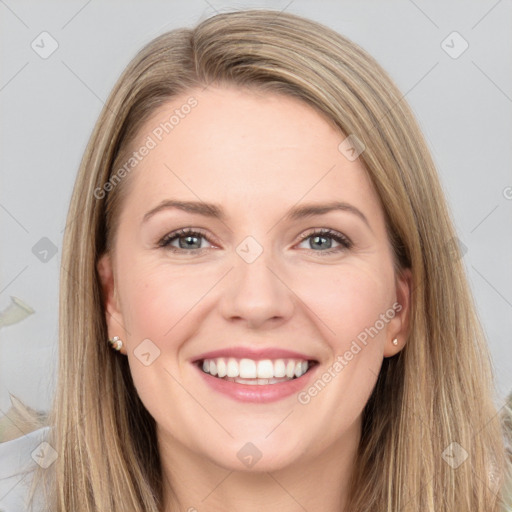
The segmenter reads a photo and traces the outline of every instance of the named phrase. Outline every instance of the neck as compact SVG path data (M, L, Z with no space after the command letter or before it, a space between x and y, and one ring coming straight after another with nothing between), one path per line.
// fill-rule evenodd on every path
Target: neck
M322 510L326 512L339 512L345 510L349 490L349 483L356 460L356 454L361 432L361 424L359 419L335 443L328 446L320 453L311 456L303 455L288 466L272 471L241 471L224 468L188 449L174 439L159 432L159 440L164 480L164 512L213 512L223 510L236 510L240 512L254 512L264 510L280 510L280 512L302 512L306 510Z

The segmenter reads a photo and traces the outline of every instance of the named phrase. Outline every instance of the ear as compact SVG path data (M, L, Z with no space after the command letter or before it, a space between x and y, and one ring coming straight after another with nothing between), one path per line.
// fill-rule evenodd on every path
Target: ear
M105 311L105 316L108 332L109 340L118 335L120 339L124 341L126 332L125 332L123 319L118 298L111 255L105 252L99 259L97 265L97 269L100 280ZM126 349L124 345L120 352L126 355Z
M412 271L408 268L400 271L396 276L395 283L397 300L393 307L395 314L388 324L387 335L388 339L386 341L384 353L384 357L392 357L402 350L407 341L410 316L410 306L412 286ZM392 343L395 338L399 341L396 346Z

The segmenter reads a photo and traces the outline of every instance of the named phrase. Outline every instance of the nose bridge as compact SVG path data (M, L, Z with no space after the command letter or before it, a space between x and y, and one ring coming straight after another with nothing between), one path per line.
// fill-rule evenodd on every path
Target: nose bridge
M225 318L234 318L246 320L251 326L260 325L268 320L286 319L292 314L293 310L292 294L275 274L276 260L273 256L270 248L265 248L252 237L248 237L239 244L234 255L234 266L223 300L222 312Z
M270 293L274 294L280 292L276 289L280 284L271 270L273 261L275 265L275 259L270 258L270 250L266 250L253 261L248 262L241 256L235 266L235 270L239 283L240 290L245 289L255 296L261 295L262 297Z

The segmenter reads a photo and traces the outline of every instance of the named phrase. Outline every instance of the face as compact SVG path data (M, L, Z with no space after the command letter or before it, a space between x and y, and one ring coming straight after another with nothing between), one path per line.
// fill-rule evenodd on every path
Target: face
M409 274L395 275L382 207L360 160L351 161L337 148L346 137L311 107L291 97L238 89L212 87L175 98L159 108L142 128L132 149L148 148L126 178L127 192L120 215L114 251L100 259L98 266L106 298L109 335L122 338L124 349L138 394L157 424L159 440L177 453L189 452L229 469L249 469L249 457L258 457L257 470L274 470L339 449L360 431L361 413L373 389L384 357L392 356L404 347L408 304ZM165 124L177 110L171 129Z

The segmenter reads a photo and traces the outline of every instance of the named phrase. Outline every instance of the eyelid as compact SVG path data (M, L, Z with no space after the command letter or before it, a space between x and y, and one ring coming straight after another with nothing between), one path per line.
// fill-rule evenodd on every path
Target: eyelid
M300 243L314 235L326 235L331 238L335 239L336 241L341 244L343 248L347 250L352 248L354 244L351 239L342 233L337 231L330 228L311 228L311 229L300 235ZM325 251L312 251L315 252L329 252L330 250ZM340 240L336 240L337 238ZM331 249L334 251L335 249Z
M310 228L300 235L299 237L301 241L309 237L314 234L333 234L347 238L345 235L330 228Z
M187 226L170 232L166 234L157 242L157 246L163 248L171 247L176 250L182 252L194 252L196 253L207 248L191 249L183 249L177 248L170 246L170 242L182 236L191 235L199 235L206 240L212 245L220 245L216 242L214 237L207 234L206 230L199 228L191 227Z

